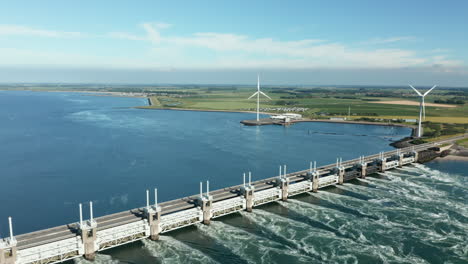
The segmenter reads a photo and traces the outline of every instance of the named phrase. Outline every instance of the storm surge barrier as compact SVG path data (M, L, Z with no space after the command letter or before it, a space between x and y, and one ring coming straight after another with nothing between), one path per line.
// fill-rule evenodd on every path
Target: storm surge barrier
M12 219L9 217L9 236L0 240L0 264L56 263L83 256L87 259L92 260L97 252L143 239L157 240L161 234L198 223L210 224L212 219L244 210L251 212L254 207L280 200L286 201L289 197L308 192L316 192L321 188L333 185L339 185L356 178L364 178L371 173L382 172L417 162L419 153L444 144L448 144L464 136L435 142L409 147L343 161L339 158L336 163L318 167L312 162L307 170L287 173L286 166L280 168L280 172L278 176L252 182L250 173L247 180L245 173L243 184L211 191L207 181L205 192L200 182L200 194L166 202L158 203L156 188L154 195L154 204L150 204L149 190L146 194L147 202L145 207L95 218L93 216L92 201L89 205L90 219L83 220L82 205L79 205L80 218L79 222L16 236L13 235Z

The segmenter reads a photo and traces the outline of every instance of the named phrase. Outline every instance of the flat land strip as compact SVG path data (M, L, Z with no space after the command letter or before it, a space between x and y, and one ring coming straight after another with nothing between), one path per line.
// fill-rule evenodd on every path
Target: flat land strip
M419 102L412 101L406 100L397 100L395 101L383 101L373 102L371 103L383 104L387 104L404 105L413 105L411 106L419 105ZM455 105L444 104L430 103L425 103L425 106L442 107L451 108L458 107Z

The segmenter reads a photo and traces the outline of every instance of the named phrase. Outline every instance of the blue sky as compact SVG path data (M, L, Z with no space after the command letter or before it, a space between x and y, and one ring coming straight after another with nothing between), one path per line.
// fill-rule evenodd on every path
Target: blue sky
M255 79L256 72L261 72L266 83L325 84L403 84L413 81L427 85L434 83L444 85L467 86L468 80L468 36L466 28L468 24L468 1L334 1L84 1L16 1L0 2L0 82L48 82L207 83L248 83Z

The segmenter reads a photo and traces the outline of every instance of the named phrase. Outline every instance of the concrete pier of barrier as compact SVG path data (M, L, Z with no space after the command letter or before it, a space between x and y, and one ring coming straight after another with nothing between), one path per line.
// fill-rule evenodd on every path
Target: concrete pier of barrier
M83 221L82 204L79 204L80 217L79 228L79 234L81 238L83 245L84 251L84 255L85 259L90 260L95 260L95 255L98 250L98 246L96 241L97 237L97 224L93 216L93 203L91 202L89 203L90 213L90 219L87 221Z
M283 166L284 170L282 175L281 170L281 165L280 168L280 173L277 179L276 180L276 186L278 186L281 190L281 199L282 201L286 201L288 197L288 194L289 180L287 177L286 169L287 169L286 165Z
M200 195L198 198L197 202L203 213L203 224L208 225L209 225L211 221L212 213L211 209L213 201L213 197L209 194L209 181L207 181L206 186L206 195L203 194L203 185L201 181L200 184Z
M16 263L17 255L17 242L13 234L13 230L12 219L11 217L8 218L9 226L9 237L3 240L0 237L0 264L14 264Z
M337 161L336 167L335 169L338 176L338 184L341 185L344 183L345 168L342 164L342 158L338 158Z
M157 190L155 187L154 192L154 198L155 202L153 206L150 206L149 201L149 191L148 189L146 193L147 195L147 204L145 209L145 213L146 219L148 223L150 231L150 235L149 236L151 240L155 241L159 239L161 219L161 208L158 204L157 199Z
M254 195L255 187L251 185L251 174L249 171L249 177L248 184L246 184L246 175L244 172L243 177L243 185L241 188L241 194L244 196L246 204L246 211L251 213L254 205Z
M367 174L367 165L368 163L364 161L364 156L361 156L359 159L359 161L358 166L357 166L360 172L360 178L365 179Z
M310 162L310 165L309 172L307 172L306 177L310 182L311 180L311 191L316 193L317 191L318 193L319 183L319 179L320 175L318 171L317 172L316 161L313 162Z
M206 183L206 193L203 192L203 184L200 182L200 194L158 204L156 188L154 205L150 205L148 190L146 194L147 203L145 207L101 217L95 219L93 215L92 201L89 203L90 215L88 220L83 219L82 204L79 205L80 213L80 222L17 236L13 235L12 219L9 217L10 236L6 238L0 238L0 264L56 263L83 256L87 259L92 260L97 252L146 238L157 240L161 234L198 223L209 224L212 219L244 210L251 212L254 207L280 200L286 200L292 196L309 192L316 192L321 188L336 185L358 177L364 178L369 174L396 168L410 164L418 161L419 152L433 147L435 143L429 143L408 148L390 151L346 161L338 159L337 164L326 165L317 168L315 163L307 170L290 173L286 173L286 166L280 167L279 176L252 182L250 173L247 183L245 175L243 184L213 191L209 191L209 182ZM438 143L445 143L450 140L445 140ZM462 138L450 139L457 140Z

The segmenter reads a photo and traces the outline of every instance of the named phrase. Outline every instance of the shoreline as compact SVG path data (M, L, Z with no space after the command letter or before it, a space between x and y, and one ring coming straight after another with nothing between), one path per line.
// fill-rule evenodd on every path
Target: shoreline
M226 110L206 109L199 109L179 108L151 108L143 106L137 106L133 108L151 110L164 110L181 111L185 111L204 112L215 112L234 113L256 113L255 111L239 110ZM260 114L268 114L266 115L273 114L274 113L260 112Z
M297 120L290 122L292 123L311 122L319 122L338 123L345 123L354 124L371 125L390 126L406 127L410 128L414 130L416 127L412 125L403 124L399 123L385 123L377 122L363 121L343 120L336 120L318 119L306 119L302 120Z
M353 124L370 125L389 126L406 127L411 128L413 131L416 127L412 125L403 124L399 123L384 123L378 122L362 121L340 120L315 119L305 118L302 120L295 120L290 122L293 124L297 123L314 122L321 122L336 123ZM237 113L251 113L255 114L257 111L237 110L226 110L204 109L200 109L178 108L151 108L138 106L134 107L139 109L156 110L164 110L183 111L206 112L214 112ZM271 115L278 114L276 113L264 112L260 112L260 114Z
M34 90L30 89L18 90L4 90L0 89L0 91L10 92L19 91L39 92L62 93L82 93L86 94L83 96L101 96L116 97L137 98L148 98L149 100L149 97L141 95L132 95L128 93L124 92L119 92L89 91L85 91L69 90L65 91L59 90Z
M387 126L394 127L406 127L411 129L410 135L394 142L390 143L389 145L396 148L394 144L404 141L406 141L408 137L413 137L416 132L416 126L412 125L397 123L387 123L364 121L339 120L315 119L305 118L302 120L295 120L291 121L291 124L299 123L316 122L321 122L343 124L347 124L370 125ZM159 110L187 111L202 112L212 112L235 113L251 113L255 115L256 111L230 110L225 110L203 109L176 108L153 108L142 106L134 107L138 109ZM260 114L271 115L278 114L276 113L264 112L260 112ZM148 97L148 106L152 106L152 101L150 97Z
M444 157L440 157L441 160L452 160L463 161L468 162L468 148L465 147L460 145L457 145L456 142L449 148L450 151L448 155Z
M450 154L444 157L440 157L436 158L436 160L440 160L457 161L461 161L468 162L468 157L466 156L461 156L454 154Z

